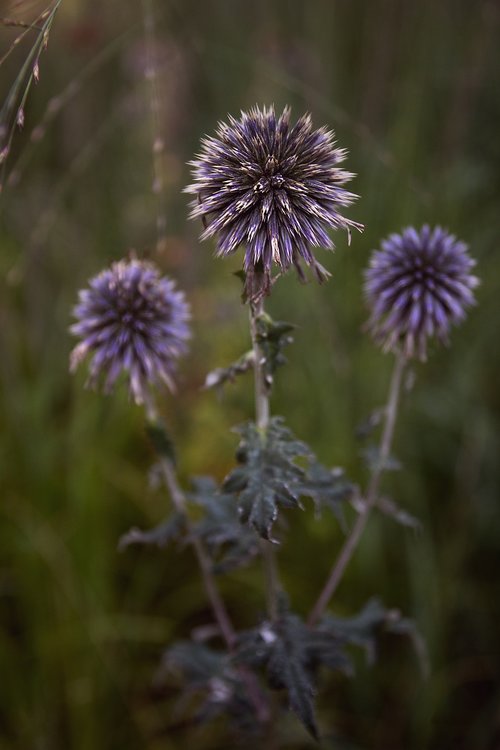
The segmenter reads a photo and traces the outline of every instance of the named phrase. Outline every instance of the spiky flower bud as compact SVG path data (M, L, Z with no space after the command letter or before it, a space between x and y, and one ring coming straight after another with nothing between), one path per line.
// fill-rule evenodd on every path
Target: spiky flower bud
M229 124L220 122L215 137L203 138L201 154L192 163L194 181L185 191L196 196L192 203L191 218L202 217L205 227L201 239L216 238L217 256L231 256L240 245L245 247L244 269L247 276L247 296L258 297L268 290L273 261L284 271L294 265L302 279L301 259L314 270L318 280L323 281L329 274L316 260L311 248L319 246L332 249L333 245L328 229L363 229L361 225L342 216L340 210L353 202L357 196L342 187L353 175L337 166L345 159L346 151L336 147L333 133L325 128L313 130L310 115L304 115L291 127L289 107L277 119L273 106L261 110L257 107L242 113L239 120L229 116ZM254 276L261 276L259 283L255 282Z
M480 281L470 272L476 262L469 256L467 246L440 227L431 228L426 225L418 231L411 227L407 228L400 234L393 234L381 243L381 249L372 253L369 267L365 272L365 296L372 313L367 325L377 342L383 345L384 350L394 350L400 347L406 356L426 360L428 339L435 337L443 343L447 343L451 326L465 319L466 309L475 302L472 291Z
M104 377L104 391L109 392L122 371L126 373L131 394L138 405L147 401L149 387L162 381L172 390L177 358L186 352L190 330L188 325L189 309L183 292L176 290L174 281L167 277L161 277L159 270L154 264L132 258L114 263L89 281L89 287L79 292L79 302L72 312L77 321L69 330L82 340L71 352L70 367L72 373L89 352L93 354L89 369L88 385L95 386Z

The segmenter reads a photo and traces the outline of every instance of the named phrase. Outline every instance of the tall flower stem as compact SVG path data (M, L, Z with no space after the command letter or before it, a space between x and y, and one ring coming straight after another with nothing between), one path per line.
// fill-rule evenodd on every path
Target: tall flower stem
M370 513L377 500L381 476L390 454L397 414L403 374L407 358L400 351L396 357L391 379L387 404L385 410L385 416L378 457L370 478L363 507L335 562L325 585L312 610L307 623L312 626L319 620L337 588L358 544L366 526Z
M258 339L257 322L259 317L264 314L264 303L262 298L257 301L249 303L250 313L250 326L254 358L255 399L256 421L257 428L265 435L269 425L270 413L269 399L270 395L270 386L266 381L264 369L264 355L261 349ZM260 543L264 566L266 581L266 594L268 614L271 620L275 620L278 614L277 605L277 598L279 587L279 579L274 551L271 543L262 539Z

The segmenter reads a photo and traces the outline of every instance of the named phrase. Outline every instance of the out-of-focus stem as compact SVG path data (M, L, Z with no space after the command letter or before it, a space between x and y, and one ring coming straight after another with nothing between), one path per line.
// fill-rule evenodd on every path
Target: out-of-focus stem
M147 59L145 74L150 90L150 102L153 172L152 190L156 200L157 245L156 249L159 253L163 248L165 243L166 223L166 218L164 206L166 205L165 192L164 157L165 145L162 133L161 120L162 111L158 80L158 68L157 64L158 48L155 26L154 7L153 0L142 0Z
M366 526L369 515L377 500L380 479L390 453L397 413L403 373L407 358L401 353L397 353L391 380L383 429L377 461L372 471L366 494L365 502L332 568L326 583L312 610L307 623L312 626L319 620L332 597L351 559Z
M173 465L167 458L161 457L161 466L164 478L176 510L184 517L190 540L196 555L201 572L204 586L217 622L229 650L233 650L236 640L236 636L224 603L220 594L214 578L210 559L201 540L192 532L190 520L186 511L186 503L184 494L179 486Z
M270 406L269 402L270 390L265 378L264 367L264 356L258 341L257 320L264 312L263 298L256 302L250 302L250 326L254 357L255 404L257 428L264 433L268 430L270 415ZM264 565L266 581L266 594L268 614L271 620L275 620L278 614L277 601L277 596L279 588L279 579L273 546L269 541L261 540L260 544Z

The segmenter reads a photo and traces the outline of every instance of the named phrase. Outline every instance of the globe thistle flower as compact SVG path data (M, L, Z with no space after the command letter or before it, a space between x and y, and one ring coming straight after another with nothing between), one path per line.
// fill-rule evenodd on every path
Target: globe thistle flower
M382 249L373 252L369 266L365 273L365 295L371 311L368 327L377 342L382 343L385 350L394 350L400 347L406 356L426 360L428 339L434 337L447 344L450 327L465 318L466 308L475 303L472 291L480 281L470 273L476 262L469 256L467 246L440 227L432 229L426 225L418 231L413 228L407 228L400 234L393 234L380 244Z
M161 277L158 269L154 264L132 258L114 263L89 281L89 287L79 292L79 301L72 312L77 321L69 330L82 340L71 352L70 369L73 373L89 352L93 354L89 369L88 385L95 387L100 379L104 377L104 390L109 393L122 370L126 373L131 394L137 404L148 402L148 388L161 380L174 391L173 375L176 367L176 359L187 351L189 308L183 292L176 290L174 281L167 277Z
M339 211L353 202L358 197L342 187L354 175L337 166L345 159L346 151L336 147L333 133L325 128L313 130L310 115L303 115L294 126L290 125L290 109L286 108L278 119L272 106L261 110L257 107L242 113L239 120L229 116L229 124L220 122L215 137L203 138L201 154L192 163L194 181L185 191L196 196L191 205L191 218L201 217L205 227L201 239L216 237L216 254L221 257L233 254L241 244L245 247L244 269L247 277L247 297L260 296L268 291L273 261L284 271L294 265L302 279L301 260L313 269L319 281L324 280L329 274L316 260L311 248L320 246L331 250L334 246L327 229L363 229L361 225L344 217ZM260 275L260 281L251 280L254 275Z

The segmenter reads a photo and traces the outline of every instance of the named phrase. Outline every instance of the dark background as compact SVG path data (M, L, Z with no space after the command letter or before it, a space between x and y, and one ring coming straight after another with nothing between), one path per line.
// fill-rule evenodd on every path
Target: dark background
M366 478L354 432L360 421L385 400L391 363L363 333L362 269L382 237L409 224L440 223L469 244L482 283L467 322L453 333L451 348L433 350L428 363L414 366L415 386L404 396L394 449L405 470L386 477L385 490L424 524L419 534L375 515L332 605L338 614L353 614L372 594L414 618L428 644L432 673L424 680L408 640L384 637L376 667L368 668L361 654L356 677L325 680L318 705L326 747L371 750L493 750L500 747L500 608L499 399L500 221L500 6L493 0L290 0L155 0L152 48L157 72L157 126L152 127L144 22L151 4L127 0L63 0L40 61L40 81L28 92L24 130L14 135L0 198L1 330L0 473L0 748L49 750L128 749L168 750L185 744L203 750L232 747L221 723L207 729L191 728L177 717L175 686L157 689L151 683L164 646L210 618L190 551L133 548L118 554L117 539L132 525L148 527L161 520L168 501L148 487L146 474L154 458L143 432L142 412L130 403L122 387L110 398L83 389L85 374L68 375L70 311L86 279L133 248L153 258L184 287L194 310L191 355L182 363L178 397L165 396L162 409L178 441L181 475L211 473L221 479L231 465L236 438L229 428L253 414L251 378L228 388L223 399L200 389L207 371L236 359L249 345L247 320L233 273L241 264L241 253L229 261L214 260L210 243L198 243L199 226L187 221L188 161L218 120L258 103L291 104L295 116L309 109L315 124L334 127L340 145L350 150L346 167L358 174L351 187L362 197L347 214L367 226L351 245L339 234L335 256L318 250L318 257L334 274L327 286L300 286L292 273L278 284L267 307L274 316L298 325L288 365L278 376L272 407L329 465L343 465L358 482ZM311 508L289 515L289 538L279 553L280 572L298 612L308 612L342 539L334 519L315 520ZM230 611L240 626L251 626L264 606L259 568L229 576L222 584ZM32 29L0 66L2 102L19 75L38 34ZM47 5L38 0L3 0L0 17L30 23ZM153 194L152 135L163 136L167 150L156 162L165 187ZM293 717L280 747L314 747ZM0 59L23 29L0 24ZM165 238L155 252L157 213L166 218ZM13 113L2 110L4 125Z

